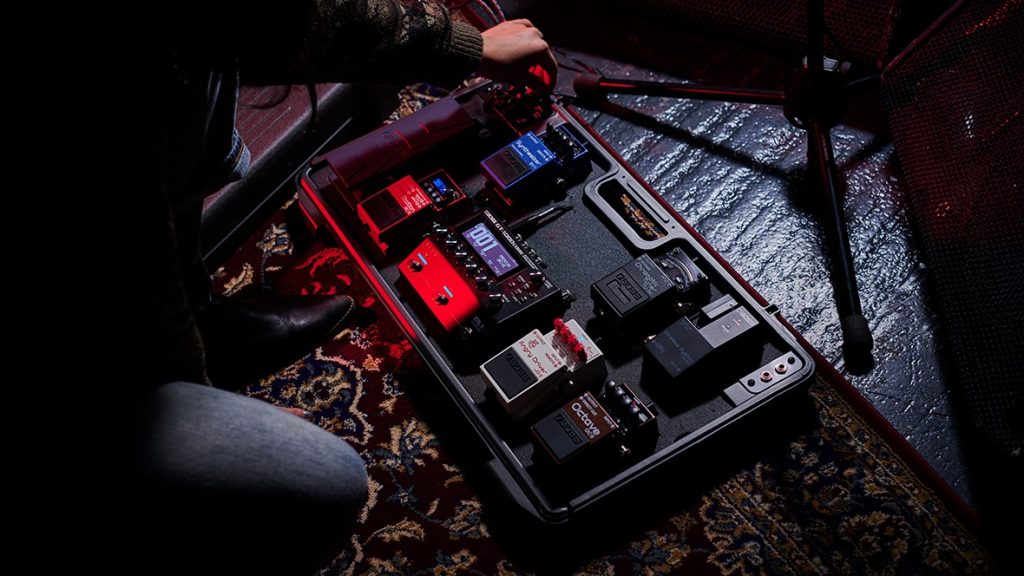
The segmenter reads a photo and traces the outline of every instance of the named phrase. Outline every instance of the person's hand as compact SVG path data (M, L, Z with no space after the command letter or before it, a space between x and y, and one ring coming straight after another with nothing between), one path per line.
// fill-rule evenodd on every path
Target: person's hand
M279 406L275 406L283 411L291 414L302 419L312 422L314 418L313 414L300 408L289 407Z
M557 63L541 32L526 18L503 22L483 32L483 58L478 71L482 75L492 79L526 86L532 89L549 92L553 89L557 75Z

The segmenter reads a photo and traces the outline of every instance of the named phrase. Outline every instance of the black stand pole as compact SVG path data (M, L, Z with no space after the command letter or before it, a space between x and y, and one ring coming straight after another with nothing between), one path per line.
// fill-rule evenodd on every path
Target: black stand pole
M807 56L785 92L768 90L746 89L695 83L674 83L642 82L582 75L576 78L574 87L579 97L598 96L616 93L778 105L782 105L791 124L807 132L808 170L813 174L821 200L820 215L830 257L833 288L843 336L843 353L848 367L854 372L867 371L872 365L873 339L867 322L862 312L842 203L842 183L836 166L830 130L844 117L846 105L845 66L824 57L824 1L808 2L807 25Z

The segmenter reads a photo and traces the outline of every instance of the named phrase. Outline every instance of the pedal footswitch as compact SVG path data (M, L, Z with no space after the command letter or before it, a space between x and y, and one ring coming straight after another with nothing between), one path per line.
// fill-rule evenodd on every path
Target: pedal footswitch
M615 433L619 427L617 422L589 391L573 399L557 410L540 420L529 429L539 443L557 464L562 464L567 460L598 444Z
M537 441L557 464L562 464L567 460L584 452L608 454L613 447L619 457L629 457L637 449L656 440L658 433L654 404L647 405L626 385L610 381L605 383L598 397L586 391L532 426L531 431Z
M565 190L569 183L578 179L589 171L588 150L566 125L550 126L541 136L528 132L483 160L480 165L485 175L494 185L501 198L509 205L525 198L528 194L550 189Z
M528 132L521 137L496 152L482 161L481 166L489 179L498 187L500 192L506 196L522 188L527 188L529 183L551 170L556 164L556 155L535 133Z

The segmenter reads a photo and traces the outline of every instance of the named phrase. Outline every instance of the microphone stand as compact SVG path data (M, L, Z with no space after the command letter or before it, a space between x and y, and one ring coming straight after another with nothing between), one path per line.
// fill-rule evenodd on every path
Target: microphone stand
M783 107L786 118L794 126L807 132L808 170L813 173L816 191L820 197L820 216L830 259L832 284L843 336L843 354L849 368L855 372L868 371L874 363L872 358L873 338L861 307L842 202L842 183L836 165L830 130L841 121L846 109L846 86L842 80L849 66L824 57L824 0L809 1L807 16L807 56L784 91L739 88L691 82L671 83L637 81L582 75L575 78L574 87L578 97L597 97L612 93L777 105Z

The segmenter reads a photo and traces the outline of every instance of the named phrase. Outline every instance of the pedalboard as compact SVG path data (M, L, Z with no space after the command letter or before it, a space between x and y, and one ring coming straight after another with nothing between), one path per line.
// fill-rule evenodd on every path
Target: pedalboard
M299 206L314 232L334 234L366 277L488 450L497 479L522 507L545 522L561 523L672 459L708 442L754 409L811 379L814 360L764 305L650 187L558 96L551 97L498 82L469 86L315 159L299 177Z

